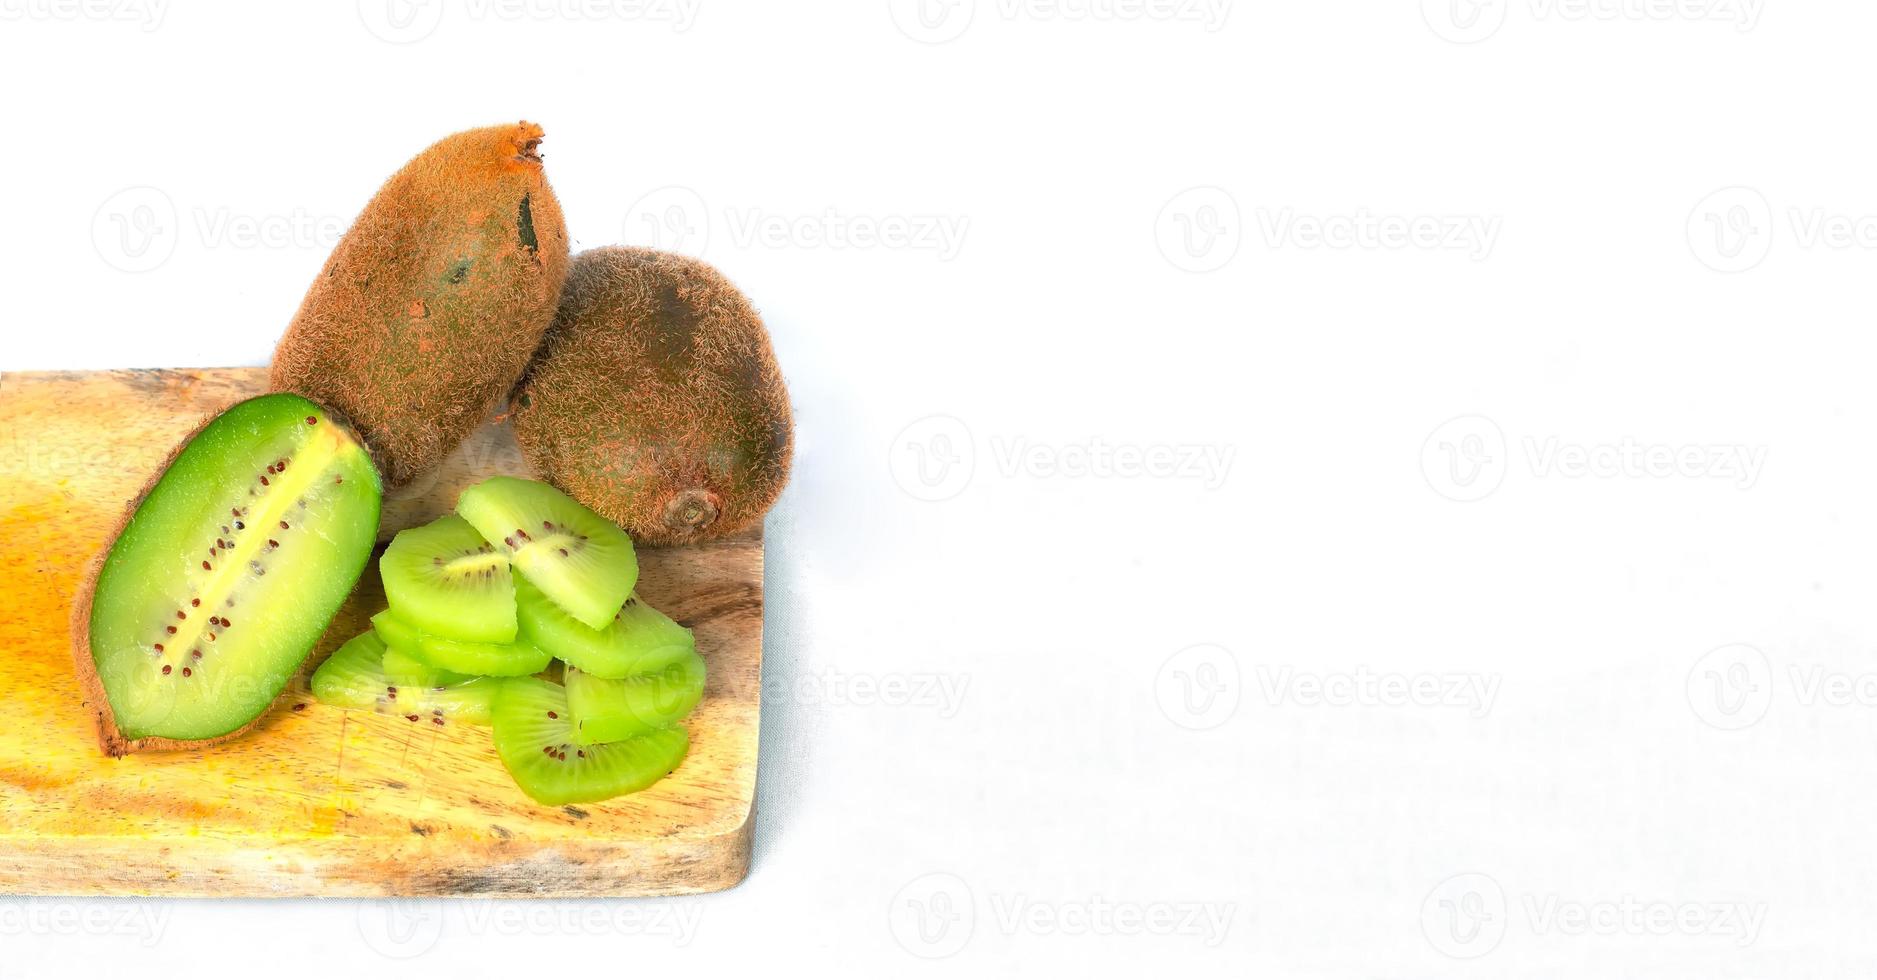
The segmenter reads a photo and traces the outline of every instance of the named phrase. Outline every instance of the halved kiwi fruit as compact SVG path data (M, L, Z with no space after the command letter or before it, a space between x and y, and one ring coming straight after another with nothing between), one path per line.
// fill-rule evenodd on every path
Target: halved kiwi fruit
M632 542L618 527L552 487L535 481L499 475L470 487L458 497L457 512L489 542L509 557L516 569L576 620L594 629L601 629L617 615L636 584L638 569Z
M354 433L320 406L296 395L272 394L242 402L214 418L186 440L140 499L96 568L94 583L74 610L75 662L105 753L115 756L138 750L199 747L239 733L257 720L293 678L369 562L380 514L381 484L368 452Z
M619 741L681 721L699 701L705 688L706 669L704 660L693 651L660 670L619 679L603 679L571 667L565 671L564 682L576 744L586 745Z
M403 614L402 609L383 610L372 618L374 628L384 636L388 645L413 656L434 668L465 675L506 677L533 674L545 669L552 660L552 655L522 638L510 643L488 643L450 639L417 629Z
M570 616L523 576L515 576L519 623L524 637L582 671L601 678L619 678L658 670L695 651L693 633L634 596L629 597L619 612L603 629L596 630Z
M484 643L510 643L516 638L517 624L509 558L485 540L470 523L455 515L446 515L429 524L399 532L385 552L380 563L386 598L401 618L424 633L452 639Z
M315 672L310 683L318 701L339 707L367 709L402 716L408 721L443 726L452 720L468 724L485 725L490 722L491 708L501 682L490 678L474 678L447 686L408 686L391 682L381 666L387 647L374 631L367 632L348 640Z
M598 745L576 744L565 691L561 686L536 678L515 678L502 682L493 711L493 735L498 754L522 790L537 802L548 805L595 802L644 789L675 770L688 751L689 735L680 724L655 729L622 741Z

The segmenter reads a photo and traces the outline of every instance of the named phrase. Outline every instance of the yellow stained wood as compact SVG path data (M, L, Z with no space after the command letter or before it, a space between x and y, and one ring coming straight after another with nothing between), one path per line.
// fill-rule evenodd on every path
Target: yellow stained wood
M207 414L265 388L263 368L0 374L0 564L7 584L0 608L0 894L625 896L709 891L733 886L747 871L757 755L762 611L762 543L759 535L688 548L640 549L640 595L694 630L710 671L705 698L689 721L691 754L675 774L645 792L600 804L542 808L521 794L499 762L485 728L434 725L317 704L297 681L296 693L251 733L213 749L107 759L98 750L71 667L68 610L90 558L106 545L124 506L178 441ZM447 511L461 488L494 473L528 474L505 425L491 423L476 434L436 475L387 499L382 538ZM360 630L384 603L374 567L321 642L313 664Z

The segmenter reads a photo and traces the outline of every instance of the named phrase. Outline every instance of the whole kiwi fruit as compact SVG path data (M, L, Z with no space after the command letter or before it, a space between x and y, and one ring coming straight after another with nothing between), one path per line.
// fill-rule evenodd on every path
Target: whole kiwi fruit
M792 420L786 389L763 321L745 296L717 270L698 259L641 248L603 246L574 257L553 323L513 402L512 421L518 444L537 472L583 504L625 528L634 539L652 545L684 544L734 534L758 523L787 483L792 457Z
M424 150L386 181L336 247L304 298L274 355L272 385L325 403L351 419L372 449L388 488L400 487L437 466L511 389L523 373L553 315L568 264L568 237L559 205L547 182L538 150L543 128L522 122L455 133Z

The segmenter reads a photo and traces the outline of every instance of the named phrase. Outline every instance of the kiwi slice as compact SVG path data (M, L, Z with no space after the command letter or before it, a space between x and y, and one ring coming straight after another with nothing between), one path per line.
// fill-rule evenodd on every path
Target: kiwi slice
M382 660L382 668L389 683L402 687L440 687L463 683L473 679L473 675L462 674L437 668L417 655L395 645L387 645Z
M693 652L660 670L619 679L603 679L572 667L565 670L564 683L576 744L586 745L620 741L682 720L700 700L705 687L706 669L704 660Z
M695 651L693 633L632 595L604 629L596 630L573 618L524 577L518 575L515 580L521 636L583 671L600 678L619 678L658 670Z
M96 569L95 584L74 612L75 662L106 753L116 755L143 749L198 747L237 733L258 719L295 675L368 563L379 520L381 486L367 450L354 434L315 403L294 395L277 393L241 402L211 420L186 441L137 504Z
M429 524L399 532L385 552L380 565L387 601L400 617L425 633L472 642L511 643L518 633L509 558L488 543L469 523L455 515L447 515Z
M386 609L371 617L372 627L384 641L388 648L396 648L416 656L421 632L391 609Z
M511 643L490 643L456 640L422 631L412 624L399 609L386 609L372 618L373 625L384 637L389 646L412 656L433 668L462 675L503 677L533 674L545 669L553 656L522 637Z
M493 711L493 736L498 754L521 789L535 801L548 805L596 802L647 788L677 768L688 751L689 735L680 724L654 729L628 739L607 744L583 745L576 743L565 690L561 686L536 678L515 678L502 682Z
M443 669L459 673L492 677L510 677L534 674L547 668L553 658L551 654L525 641L503 644L455 640L428 634L420 634L418 652L424 660Z
M594 629L601 629L616 616L636 585L638 570L632 542L622 530L553 487L534 481L498 475L466 489L458 499L457 512L489 542L511 558L514 568L578 621Z
M379 664L387 647L374 631L368 631L352 638L338 648L313 674L310 683L313 694L320 702L344 708L372 708L387 691L386 679Z
M478 725L489 725L493 701L501 682L490 678L476 678L446 686L401 685L389 680L381 664L388 650L382 639L371 630L346 642L313 674L310 687L320 702L344 708L356 708L403 716L408 721L442 726L451 720Z

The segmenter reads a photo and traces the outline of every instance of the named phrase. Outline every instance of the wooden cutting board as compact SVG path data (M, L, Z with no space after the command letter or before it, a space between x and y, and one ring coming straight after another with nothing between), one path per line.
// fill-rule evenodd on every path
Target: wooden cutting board
M640 549L640 595L694 630L710 671L706 696L689 722L691 753L675 774L645 792L599 804L545 808L525 798L504 770L483 727L415 725L401 718L318 705L298 680L296 693L247 736L209 750L108 759L99 753L72 671L67 614L88 561L105 546L124 507L178 440L215 409L265 389L264 368L0 374L0 560L6 581L0 609L0 893L197 896L349 896L418 895L631 896L712 891L737 884L748 867L759 722L763 553L760 534L691 548ZM492 473L529 474L506 427L493 420L466 443L436 476L386 499L382 538L448 511L460 489ZM375 564L318 647L315 665L384 606Z

